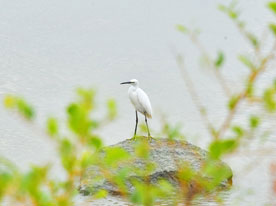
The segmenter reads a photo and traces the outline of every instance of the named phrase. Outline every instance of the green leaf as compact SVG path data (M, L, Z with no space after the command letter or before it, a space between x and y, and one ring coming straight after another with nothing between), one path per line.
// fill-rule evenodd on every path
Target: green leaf
M94 160L93 155L90 151L84 151L81 155L80 159L79 160L80 165L83 170L87 168L88 166L92 164Z
M211 159L212 160L207 161L203 169L204 175L208 177L208 180L203 182L202 182L207 190L211 191L212 190L216 188L217 188L217 186L221 185L222 181L229 180L231 181L232 177L232 172L230 168L218 162Z
M233 110L237 103L239 99L239 96L235 95L231 97L228 103L228 108L231 110Z
M144 197L143 192L143 188L139 187L138 186L137 184L134 191L134 192L131 193L131 197L130 198L131 202L139 205L142 203L144 198L142 197Z
M131 156L130 155L127 151L120 147L113 147L111 148L106 148L105 151L105 163L110 166L115 166L121 162L122 161L128 160Z
M231 152L236 148L238 144L237 140L233 139L228 139L224 140L216 140L212 142L209 146L209 154L212 159L218 159L224 154L230 153Z
M6 97L5 95L4 102L4 106L7 108L14 108L16 105L16 98L14 96L8 95Z
M72 171L75 165L76 161L76 156L75 152L76 148L75 147L69 139L65 139L65 138L60 141L59 149L62 162L64 168L68 171Z
M276 2L274 1L268 3L268 8L273 12L274 12L275 15L276 13Z
M242 127L238 126L234 126L233 125L232 130L237 136L238 137L242 137L244 134L244 129Z
M4 104L6 108L11 109L16 109L22 116L28 120L32 120L34 117L34 110L31 105L30 105L22 98L10 95L7 95L4 100Z
M235 20L237 19L239 15L238 11L235 10L236 4L237 3L233 3L228 6L222 5L221 3L218 7L218 9L228 15L231 19Z
M219 68L223 65L225 57L224 58L224 54L221 50L220 52L219 50L217 58L215 62L215 67L218 68Z
M251 43L255 48L259 46L259 42L256 36L251 33L248 32L247 35L247 37Z
M182 163L181 164L181 165L178 171L178 178L181 180L185 180L183 181L189 182L194 178L196 174L194 170L192 169L190 164L188 162L184 162Z
M276 92L274 88L269 88L265 90L263 95L264 105L267 110L271 112L275 112L276 110L276 101L275 96Z
M93 193L93 198L99 199L104 198L108 195L108 192L105 190L102 189L98 191L94 194Z
M254 94L254 84L252 82L248 81L246 87L247 85L246 90L248 97L252 97Z
M99 137L95 136L89 136L88 139L88 145L93 147L97 149L101 148L102 146L102 141Z
M269 26L270 30L272 31L275 36L276 36L276 25L271 23Z
M250 120L249 121L251 130L252 129L254 129L258 127L260 123L260 118L257 116L253 115L251 117L250 115Z
M181 32L185 34L188 33L188 29L184 26L179 24L177 26L176 24L176 29Z
M137 141L137 144L135 146L135 152L136 156L142 158L147 159L149 157L150 147L148 141L146 140L140 139L142 140Z
M110 99L107 101L108 115L109 119L113 120L117 115L117 110L116 103L114 99Z
M86 108L82 107L82 105L76 103L72 103L67 109L68 117L68 123L71 130L77 134L81 136L86 136L88 133L90 126L89 114Z
M253 70L255 70L255 65L251 62L253 61L249 60L249 58L243 55L239 55L241 56L238 56L238 58L240 61L241 62L250 69Z
M58 124L56 119L51 117L52 118L48 118L47 123L47 131L49 135L53 136L58 134Z
M18 100L17 98L17 106L19 111L26 119L31 120L34 116L34 111L32 107L24 100L19 98Z
M218 5L218 10L223 11L221 12L226 12L228 9L225 5L221 4Z

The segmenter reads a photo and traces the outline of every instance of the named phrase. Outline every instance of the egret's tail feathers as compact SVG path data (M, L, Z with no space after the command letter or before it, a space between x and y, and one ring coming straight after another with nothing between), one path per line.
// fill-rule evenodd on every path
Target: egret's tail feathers
M147 113L146 112L146 116L151 119L152 117L152 115Z

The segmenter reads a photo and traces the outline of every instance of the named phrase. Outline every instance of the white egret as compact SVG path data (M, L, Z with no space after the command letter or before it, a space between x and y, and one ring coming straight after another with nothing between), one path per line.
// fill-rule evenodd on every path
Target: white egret
M150 101L148 96L140 87L139 89L139 84L138 80L134 79L131 80L126 82L122 82L121 84L129 84L131 85L128 90L129 99L135 108L136 120L136 122L134 134L134 138L135 138L137 129L138 121L138 115L137 111L138 111L145 116L145 121L147 128L148 133L148 137L151 138L149 129L147 121L147 118L151 118L152 116L152 110Z

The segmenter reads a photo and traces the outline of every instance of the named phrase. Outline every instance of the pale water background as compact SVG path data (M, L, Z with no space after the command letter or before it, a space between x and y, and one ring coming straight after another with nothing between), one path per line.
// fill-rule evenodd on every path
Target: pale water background
M208 70L200 68L198 64L198 52L186 37L175 30L175 25L179 23L202 30L201 39L210 52L214 54L221 48L225 51L227 64L224 69L227 81L234 91L239 91L247 70L236 60L236 55L243 52L250 52L250 48L227 17L217 10L218 3L228 3L223 0L175 0L171 1L159 0L120 0L116 1L104 0L80 0L76 1L60 0L0 0L0 98L9 92L23 96L36 107L38 127L43 127L46 118L52 114L62 120L65 116L64 107L75 97L74 89L79 86L97 88L98 98L99 118L105 111L104 101L110 97L115 98L118 104L119 118L99 132L108 146L129 137L133 134L134 120L134 111L127 98L127 87L119 85L120 82L134 78L140 80L140 86L149 94L155 114L150 123L151 128L158 132L161 112L165 114L171 123L183 123L183 131L190 142L205 149L211 140L202 124L198 113L190 98L171 51L172 48L184 53L189 72L195 83L203 103L207 106L210 117L215 124L220 124L226 112L226 98L213 76ZM240 152L238 155L224 159L234 170L233 191L226 197L226 205L263 205L269 201L274 201L271 191L269 165L275 158L275 151L263 155ZM41 133L8 112L1 105L0 110L0 154L7 156L25 170L31 163L40 164L51 161L58 165L54 147ZM243 11L242 18L246 20L251 30L261 35L268 22L275 21L276 19L266 8L266 0L241 0L238 7ZM99 205L124 205L119 200L110 198L99 203ZM271 71L258 82L263 85L276 76L274 71ZM275 136L271 135L265 145L272 149L276 148ZM53 174L62 177L62 171L57 166ZM197 202L197 205L217 205L206 201ZM241 114L237 121L244 120ZM272 124L276 119L272 117Z

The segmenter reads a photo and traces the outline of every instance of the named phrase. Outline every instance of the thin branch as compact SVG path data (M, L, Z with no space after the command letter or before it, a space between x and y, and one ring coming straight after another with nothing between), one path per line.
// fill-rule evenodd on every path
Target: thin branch
M175 56L178 66L180 70L186 86L191 96L191 98L200 114L200 116L204 124L211 135L211 136L215 136L215 130L208 118L206 113L206 109L205 108L200 101L200 99L197 93L193 83L189 76L189 75L185 68L182 56L178 54L175 54Z
M216 138L218 138L222 137L228 128L229 128L232 121L238 109L238 107L242 101L243 100L248 97L249 93L248 89L246 88L244 88L244 90L240 92L240 93L237 97L237 98L236 102L234 106L230 111L226 117L222 125L218 131ZM260 74L264 72L269 61L273 59L275 56L274 52L276 48L276 40L272 48L270 53L264 58L262 60L260 64L259 68L251 72L251 73L248 80L249 84L253 85L256 81Z
M231 95L231 91L227 85L226 81L219 70L214 66L214 62L213 62L211 57L209 55L207 51L203 45L199 40L194 32L189 32L188 35L191 40L198 49L207 60L208 62L208 66L211 67L211 68L214 73L216 78L224 91L226 95L230 97Z

